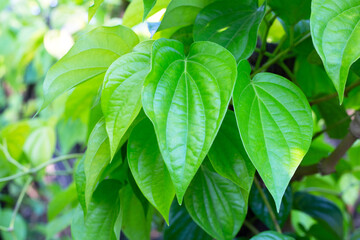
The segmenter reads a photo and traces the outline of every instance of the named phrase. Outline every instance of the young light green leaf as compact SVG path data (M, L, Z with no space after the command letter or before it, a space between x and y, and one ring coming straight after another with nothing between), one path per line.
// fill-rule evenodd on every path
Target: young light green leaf
M150 56L152 41L147 41L139 44L134 50L136 52L129 53L124 55L119 58L111 65L106 73L103 86L101 98L101 104L106 124L106 128L109 138L111 152L111 156L114 156L119 146L119 143L131 124L140 112L142 106L141 103L141 92L144 80L150 69Z
M83 213L82 208L79 204L75 209L73 213L73 216L71 226L71 234L73 239L76 240L80 240L85 239L85 235L86 233L85 228L84 211Z
M204 160L204 164L200 168L185 195L184 199L185 205L192 219L210 235L216 239L233 239L239 231L246 216L247 212L248 193L229 180L217 174L212 168L210 162Z
M255 172L255 169L250 160L246 152L237 129L237 125L235 116L233 111L227 111L223 122L212 146L208 154L208 156L212 165L218 174L232 181L248 192L250 191L252 185Z
M49 126L44 126L37 129L30 134L25 143L23 147L24 152L27 156L33 165L36 166L40 164L50 160L55 150L56 139L55 132L53 128Z
M94 0L94 3L89 7L88 14L88 19L89 23L90 21L93 17L95 14L97 10L103 2L105 0Z
M174 27L178 27L187 26L193 24L199 12L206 6L216 0L172 0L167 8L161 23L158 29L158 31Z
M268 4L271 8L286 24L290 25L294 25L297 23L301 20L310 18L311 8L311 0L290 0L292 1L284 0L268 0Z
M148 119L143 119L133 130L128 141L127 150L129 166L136 183L144 195L148 200L163 216L167 223L169 223L169 211L175 195L175 191L170 176L160 152L153 126Z
M188 57L184 55L184 47L180 42L173 40L159 39L153 43L151 70L145 81L142 96L142 101L145 112L153 123L161 152L168 169L180 204L187 188L206 155L215 137L225 115L232 92L236 76L236 63L234 57L224 48L214 43L208 42L199 42L192 44Z
M170 215L170 226L165 226L164 235L164 240L211 240L212 238L201 228L194 222L188 213L184 205L180 206L175 200L171 206Z
M195 41L201 41L205 40L212 41L221 45L228 49L235 57L237 61L248 58L253 52L256 46L258 29L265 13L265 4L258 8L258 0L237 1L229 0L225 0L221 1L217 1L207 6L197 15L194 26L194 37Z
M119 191L121 187L120 181L112 180L103 180L97 187L90 202L85 220L85 239L94 240L116 240L116 236L114 230L114 226L118 216L120 209L120 202Z
M152 220L153 213L153 209L150 205L147 209L147 212L144 212L144 207L143 209L142 204L133 191L130 184L126 185L121 191L121 213L123 214L122 219L122 230L128 239L133 240L146 240L150 239L151 224Z
M104 119L102 118L96 125L93 130L89 138L88 146L85 157L84 164L84 169L86 178L85 195L85 202L87 206L90 202L92 194L99 179L106 166L110 163L110 151L109 140L106 132Z
M311 29L311 34L315 47L323 62L326 70L332 81L339 95L340 104L343 100L345 87L350 67L356 60L360 58L360 50L359 46L360 36L360 0L350 0L346 1L336 0L312 0Z
M247 153L274 199L278 210L279 210L282 198L289 182L304 156L310 147L313 129L312 112L306 98L299 88L288 80L280 76L269 73L261 73L256 75L252 81L250 79L250 67L247 61L241 61L238 67L238 77L234 92L234 105L239 131Z
M53 199L49 202L47 215L48 213L48 220L50 221L54 220L56 216L63 212L65 208L69 205L73 203L77 200L76 186L75 183L71 183L64 191L62 191L55 195Z
M295 240L295 239L289 236L284 235L274 231L265 231L251 238L250 240Z
M129 28L122 26L116 26L112 27L99 27L83 35L74 45L67 54L54 65L48 72L43 85L44 97L44 101L41 109L43 109L54 99L63 93L84 82L100 75L104 74L111 63L125 53L129 53L139 41L137 35Z

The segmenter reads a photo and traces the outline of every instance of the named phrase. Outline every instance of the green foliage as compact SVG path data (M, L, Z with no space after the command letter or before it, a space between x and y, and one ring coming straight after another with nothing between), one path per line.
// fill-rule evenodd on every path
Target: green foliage
M0 174L0 223L1 239L69 239L67 228L71 225L71 239L108 240L120 239L121 233L131 240L150 239L161 233L164 239L261 239L300 240L355 239L359 234L355 224L358 220L360 179L358 163L360 153L356 125L359 117L360 55L359 38L360 0L295 0L291 1L277 0L150 0L112 1L95 0L90 9L87 1L60 0L52 6L47 0L19 0L23 5L4 0L0 5L0 48ZM47 215L48 224L26 224L30 219L38 219ZM61 186L53 181L62 182L60 175L72 175L73 181ZM26 9L34 8L38 12L22 16ZM50 203L46 209L41 204L45 201Z

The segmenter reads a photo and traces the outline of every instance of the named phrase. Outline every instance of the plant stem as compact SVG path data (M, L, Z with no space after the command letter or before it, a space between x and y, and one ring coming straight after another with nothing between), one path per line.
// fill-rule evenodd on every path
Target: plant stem
M337 97L338 95L337 91L336 93L330 94L319 98L312 101L310 101L310 105L316 105L323 102L330 100ZM346 95L354 89L360 86L360 81L356 81L349 86L345 88L344 95Z
M271 27L276 18L276 15L275 15L270 19L269 23L265 18L264 20L266 24L266 28L265 32L261 41L261 47L258 59L257 60L255 65L255 69L258 69L260 66L262 60L266 52L267 38Z
M295 76L289 68L284 62L285 61L279 61L279 63L278 63L281 68L283 69L290 79L291 81L297 85L299 85L296 80L296 77Z
M264 202L269 212L269 214L273 222L277 232L281 233L282 232L280 227L278 223L274 212L263 190L256 176L254 178L255 187L256 186L262 199Z
M246 220L245 219L244 224L254 235L256 235L260 233L260 231L256 229L256 228L253 224Z
M263 66L256 70L255 70L251 76L252 79L256 74L261 72L267 69L271 66L277 62L288 53L290 49L287 49L283 51L277 55L273 58L266 62Z
M26 171L15 174L8 177L2 178L0 178L0 182L4 182L12 180L25 175L32 174L36 173L37 172L49 165L62 161L69 159L77 158L82 156L84 154L70 154L68 155L62 156L54 158L51 160L42 164L38 165L38 166L31 169L26 170Z
M13 231L16 218L18 212L27 190L33 179L34 178L30 176L27 180L20 194L15 206L12 216L9 226L9 230L12 231Z

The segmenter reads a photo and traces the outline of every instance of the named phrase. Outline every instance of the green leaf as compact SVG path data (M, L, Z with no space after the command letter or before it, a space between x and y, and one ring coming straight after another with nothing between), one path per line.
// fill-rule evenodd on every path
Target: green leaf
M154 125L160 149L174 185L179 203L180 203L187 188L210 148L225 115L233 89L236 76L236 63L234 57L224 48L214 43L208 42L199 42L192 44L188 56L184 56L184 47L180 42L173 40L159 39L153 43L151 70L145 81L142 96L142 101L145 112Z
M316 138L318 139L313 140L310 147L308 152L307 153L304 157L301 163L301 166L306 166L318 163L324 158L325 158L330 155L334 148L333 146L326 142L321 138Z
M294 209L299 210L306 213L316 220L329 231L333 233L334 239L343 239L344 232L343 221L344 221L343 216L339 208L332 202L322 197L315 196L304 192L298 192L294 194L294 201L293 205Z
M71 235L74 240L81 240L85 239L86 232L85 227L84 213L81 206L79 204L74 211L71 226Z
M350 67L360 56L360 49L358 46L360 39L360 0L354 0L343 1L335 0L313 0L312 3L311 26L311 34L314 45L324 64L325 68L333 83L339 95L340 105L343 101L345 87Z
M167 8L158 30L159 31L170 28L175 27L181 27L191 25L193 24L199 12L206 6L216 0L172 0Z
M51 221L58 215L63 212L66 207L71 204L77 200L76 185L72 183L63 191L62 191L55 195L53 199L49 202L47 215L48 213L48 220Z
M150 239L151 224L153 212L153 207L148 207L146 212L145 212L141 202L137 197L132 189L130 184L126 185L121 191L121 202L122 224L122 230L128 239L133 240L146 240Z
M255 169L247 155L239 134L237 127L235 115L233 111L227 111L223 122L212 146L208 154L210 160L212 165L218 174L232 181L248 192L250 191L252 185L255 172Z
M257 188L254 186L250 192L249 201L249 205L252 211L257 217L261 221L266 225L269 229L276 230L275 226L270 216L269 211L262 198ZM290 186L286 189L281 205L279 213L276 210L275 204L269 192L265 188L263 190L271 206L277 220L280 226L284 225L290 214L292 207L292 203L293 199L292 192Z
M190 215L196 223L204 229L211 236L216 239L233 239L239 231L246 216L247 212L248 193L229 180L219 175L212 169L211 164L206 160L197 173L184 197L185 205Z
M95 14L97 10L103 2L105 0L94 0L94 3L89 7L88 14L88 19L89 23L90 21L93 17Z
M147 17L149 13L154 7L157 1L158 0L143 0L144 7L144 11L143 20L144 22Z
M85 221L85 239L94 240L116 240L116 236L114 230L114 226L120 211L120 202L119 191L121 187L120 181L112 180L105 180L100 182L95 191L89 205Z
M27 239L27 225L25 221L21 215L17 213L15 220L15 225L14 223L15 228L13 233L9 232L1 231L1 235L2 239L7 240L11 240L15 239L19 240L23 240ZM8 227L12 218L13 213L13 209L1 209L0 207L0 225L3 226Z
M172 34L170 38L182 42L184 45L184 50L186 55L187 53L188 55L191 44L194 42L193 35L193 25L188 26L178 29L175 33Z
M77 194L78 200L84 212L86 213L86 203L85 198L86 182L86 178L84 166L85 159L85 155L83 155L83 156L79 161L75 169L74 175L74 179L76 187Z
M30 134L27 139L23 147L24 153L25 153L34 167L40 164L50 160L55 150L55 146L56 140L55 132L53 128L48 126L44 126L37 129Z
M312 113L309 104L304 95L298 87L288 80L280 76L270 73L261 73L256 75L253 80L250 80L250 67L246 60L239 64L238 71L238 77L235 88L233 100L239 131L247 153L274 199L278 210L279 210L283 195L290 180L310 146L312 137L313 128Z
M169 222L169 213L171 205L175 195L175 190L171 180L170 176L160 152L153 126L149 120L145 119L138 124L133 130L129 139L127 151L129 166L136 183L144 195L148 200L162 215L165 219L168 224Z
M258 29L265 13L265 4L258 8L258 0L237 1L229 0L224 0L222 1L217 1L207 6L197 15L194 26L194 40L199 41L208 40L219 44L228 49L235 57L237 61L250 57L256 46Z
M122 55L130 52L139 41L137 35L130 29L123 26L116 26L112 27L99 27L83 35L74 45L67 54L54 65L48 72L43 85L44 97L44 101L41 109L43 109L54 99L63 93L84 82L104 74L113 61L114 61Z
M265 231L251 238L250 240L295 240L294 238L284 235L274 231Z
M317 106L320 113L325 122L326 126L329 130L327 132L330 138L338 139L342 139L347 135L351 120L348 116L348 115L344 106L340 106L336 100L337 99L332 99L327 101L319 103Z
M102 118L96 125L93 130L89 138L88 147L86 151L84 163L84 168L86 179L85 196L85 200L87 207L90 202L92 194L99 179L102 173L106 167L110 162L110 151L109 142L105 127L105 122Z
M65 213L49 222L46 226L46 239L48 240L53 239L55 235L61 232L69 226L71 225L74 210L73 210L70 211Z
M108 133L112 157L115 155L120 141L130 126L141 110L141 92L144 80L150 69L150 56L152 41L141 42L134 50L134 52L126 54L114 61L106 73L102 90L101 101L102 110L105 118L107 134Z
M184 205L180 206L177 202L174 201L171 207L170 214L170 225L165 227L164 234L164 240L211 240L212 238L201 228L194 222L188 213Z
M287 24L290 25L294 25L297 23L301 20L310 18L311 8L311 0L290 0L292 1L284 0L268 0L268 4L271 8L276 14L278 16Z
M146 18L151 16L163 9L167 7L170 1L171 0L132 0L126 10L123 17L123 23L121 23L125 26L132 27L140 23L146 19ZM146 11L144 9L145 2L150 2L152 1L156 2L152 9L146 15ZM149 6L151 5L146 5Z

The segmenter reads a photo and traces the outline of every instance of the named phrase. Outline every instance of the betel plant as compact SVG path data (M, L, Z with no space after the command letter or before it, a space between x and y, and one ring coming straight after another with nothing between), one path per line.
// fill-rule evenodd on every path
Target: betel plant
M263 232L252 239L289 239L282 233L276 214L261 185L260 177L275 202L276 210L280 211L283 197L291 180L314 140L323 133L335 130L351 118L342 119L344 97L359 85L359 64L354 62L360 57L360 0L292 0L273 0L259 2L255 0L157 0L133 1L125 12L123 23L130 27L152 15L163 8L167 8L160 23L151 23L151 29L157 29L151 40L142 41L130 28L124 26L100 27L82 35L67 54L50 69L44 83L44 109L57 97L69 91L73 93L88 91L94 98L90 113L89 134L86 153L77 165L75 179L80 205L73 219L72 234L75 239L119 239L121 229L131 239L145 239L150 237L151 221L155 208L170 226L164 233L167 238L197 239L202 238L233 239L239 232L247 215L250 190L254 182L272 221L269 225L278 232ZM333 172L336 164L359 136L359 118L355 118L350 131L339 146L329 157L325 157L319 164L314 162L298 169L296 179L319 172L326 174ZM315 117L320 114L328 127L313 135L319 124ZM286 33L279 37L273 29L275 21L280 22ZM178 218L188 218L188 225L184 224L175 231ZM91 19L102 1L96 1L89 14ZM340 118L331 116L331 108L342 110ZM206 232L194 232L192 220ZM347 110L353 109L354 101L349 97ZM257 233L249 221L244 223L247 227ZM281 38L274 44L267 44L277 37ZM342 231L335 231L338 237L342 238ZM330 171L321 171L329 165ZM332 80L336 93L328 78ZM301 202L296 205L301 210ZM171 220L169 215L172 203Z

